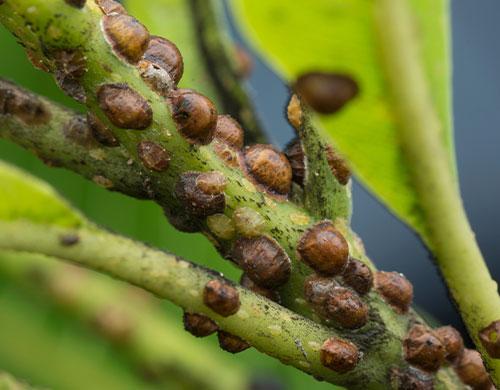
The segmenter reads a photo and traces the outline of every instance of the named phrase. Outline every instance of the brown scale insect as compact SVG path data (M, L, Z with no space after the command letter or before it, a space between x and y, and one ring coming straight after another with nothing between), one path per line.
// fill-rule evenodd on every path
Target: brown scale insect
M490 378L487 372L480 354L475 350L465 349L460 357L457 361L455 366L455 370L462 381L462 382L476 390L490 390L495 388L492 383Z
M290 192L292 179L292 170L289 162L285 155L270 145L256 144L244 149L245 163L251 176L259 183L263 185L269 190L285 196Z
M287 145L284 152L288 159L292 170L292 177L293 181L302 186L304 182L305 173L304 154L301 142L299 138L295 138Z
M106 15L108 15L112 13L122 14L126 14L127 13L125 9L121 4L114 0L95 0L95 2L100 8L102 12Z
M116 147L120 145L119 141L114 135L112 131L94 114L88 111L87 116L87 122L89 126L92 131L94 138L101 144L105 146L112 147Z
M253 282L250 277L243 273L240 280L240 284L244 287L254 292L255 293L263 296L280 304L280 297L278 292L274 290L262 287Z
M302 186L304 183L305 174L304 153L301 142L299 138L295 138L286 146L285 153L289 160L292 168L293 180L298 184ZM332 172L340 184L345 185L348 183L351 176L351 172L344 159L328 144L326 151L327 161Z
M480 331L479 336L481 342L488 353L492 358L500 359L500 320L498 320L493 322L482 330Z
M239 294L236 288L226 282L216 279L214 279L206 283L203 293L203 299L205 304L215 312L224 317L227 317L234 314L239 310L240 306Z
M358 85L350 76L341 74L320 72L310 72L302 75L297 79L293 87L294 91L314 110L323 114L331 114L336 112L357 95L359 91Z
M218 330L218 339L220 347L224 350L233 354L241 352L249 348L251 344L249 344L237 336L221 330Z
M291 262L285 251L281 248L277 242L265 236L246 238L243 237L238 239L233 246L232 257L236 262L253 282L262 287L269 288L275 288L279 287L287 282L290 276L291 270Z
M184 66L182 55L176 45L167 39L157 36L151 36L146 50L143 55L143 59L147 60L166 70L176 85L180 80L183 74Z
M137 153L143 164L147 168L159 172L165 171L169 166L171 158L169 153L160 145L156 143L149 141L141 141L137 147Z
M365 325L368 319L368 307L359 297L356 293L346 288L339 286L329 290L327 296L325 303L326 307L325 308L328 319L332 320L337 324L348 329L356 329Z
M446 354L446 360L452 361L456 359L462 352L464 348L463 340L459 332L454 328L450 326L445 326L437 328L433 331L439 339L445 348Z
M184 329L196 337L205 337L210 335L216 332L218 328L217 324L208 317L202 314L184 312L183 319Z
M344 271L342 275L343 281L349 286L355 290L358 294L363 295L367 294L371 290L373 283L373 273L367 265L360 261L354 258L350 258Z
M287 107L287 117L289 122L295 129L299 129L303 122L303 113L300 100L296 94L293 94L290 99L289 103Z
M120 57L122 57L130 63L135 64L140 60L148 46L150 36L148 30L136 19L126 14L110 13L103 16L103 28L107 39L116 54Z
M345 373L355 369L360 357L358 348L352 342L335 337L333 337L326 340L323 344L320 351L320 358L322 365L338 373Z
M80 80L87 71L85 56L80 51L62 50L54 53L53 55L55 62L56 69L54 73L55 78L58 85L64 93L76 100L78 102L84 104L86 101L86 94Z
M217 111L214 104L208 98L189 89L179 89L171 94L170 101L172 108L172 115L176 123L181 134L191 143L205 145L212 141L217 121Z
M304 284L304 296L308 302L312 305L313 309L322 317L327 318L326 303L328 296L329 291L333 290L338 284L333 278L321 276L314 274L307 278Z
M390 305L400 313L406 313L410 307L413 297L413 286L402 274L395 272L388 272L378 271L375 276L375 286L377 290Z
M97 97L100 107L112 124L120 128L141 130L145 129L151 125L153 116L152 110L148 102L138 93L132 89L126 84L105 84L100 87L97 93Z
M409 363L428 371L437 371L444 362L446 352L445 348L435 333L430 329L422 325L418 324L412 327L403 342L405 358Z
M83 8L85 5L86 4L86 0L65 0L66 3L71 6L78 8Z
M63 133L66 139L70 140L70 141L87 148L89 148L95 145L95 140L91 128L89 127L85 118L80 116L75 116L68 121L63 127Z
M404 371L399 370L395 370L391 373L391 377L394 388L397 388L399 390L434 390L434 380L433 375L429 373L410 366Z
M248 52L240 45L235 45L235 60L237 68L238 77L245 79L249 78L252 72L254 64L252 58Z
M351 177L351 171L345 159L342 158L335 149L334 150L329 144L326 151L327 155L327 160L330 168L332 172L338 181L342 185L346 185Z
M341 273L347 263L349 255L349 249L348 244L343 236L333 225L330 221L324 221L318 223L306 231L302 236L299 242L297 249L301 259L318 273L329 275L335 275Z
M177 198L182 204L188 213L197 217L206 217L210 215L223 212L225 208L225 194L222 192L223 188L217 174L213 173L187 172L182 174L177 183L175 189L175 194ZM216 187L220 189L220 192L215 192ZM203 183L200 187L198 180ZM208 181L212 181L212 184L208 184Z
M35 96L20 89L14 85L4 80L0 80L0 115L12 115L27 125L32 126L42 125L50 121L51 115L42 101L41 101Z
M216 139L221 141L234 148L238 150L243 147L244 139L244 132L242 128L236 120L229 115L219 115L217 118L217 122L214 135Z
M176 210L176 211L169 209L164 208L164 213L167 218L169 223L176 229L182 232L190 233L199 232L200 228L198 221L191 216L186 214L183 209L182 211Z

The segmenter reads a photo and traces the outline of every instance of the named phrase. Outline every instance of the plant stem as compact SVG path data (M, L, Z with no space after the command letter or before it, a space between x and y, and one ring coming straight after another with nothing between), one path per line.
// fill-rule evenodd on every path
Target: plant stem
M0 314L0 365L17 376L29 379L43 388L85 390L98 384L102 388L113 390L128 390L137 389L154 390L154 386L125 368L120 355L111 353L105 345L97 342L95 338L70 322L64 317L47 308L43 303L34 301L18 291L3 283L0 298L1 307Z
M495 383L500 385L500 360L491 359L486 352L479 341L479 332L493 321L500 319L500 299L497 288L497 283L493 281L483 258L468 221L459 192L450 167L449 159L440 136L440 123L433 108L427 83L419 57L418 40L415 35L417 30L408 8L407 2L400 0L378 0L378 20L386 71L400 119L400 139L410 166L430 233L427 244L433 251L436 257L436 261L471 336L490 369Z
M299 369L334 383L352 388L388 388L387 367L398 367L400 358L392 353L391 344L398 343L397 336L388 334L383 350L367 350L366 355L354 370L346 374L338 374L322 366L319 357L319 349L326 339L335 335L335 331L304 318L263 297L237 286L240 297L241 306L237 314L227 317L219 316L203 304L202 294L205 284L210 280L221 277L193 264L127 239L96 229L69 230L20 221L16 222L0 222L0 248L7 250L39 253L71 261L83 266L97 270L146 289L158 296L169 300L189 311L206 314L216 321L222 329L243 338L261 351ZM461 388L452 370L444 367L437 375L436 388ZM79 243L70 247L61 245L60 236L69 233L78 235Z
M163 308L149 295L140 290L107 277L42 255L1 251L0 256L0 274L33 296L41 295L55 306L70 312L72 316L83 324L91 325L106 339L117 347L119 351L131 361L137 371L142 370L148 372L155 382L167 385L179 382L188 388L242 390L248 387L249 376L240 367L217 356L216 352L196 341L168 318Z

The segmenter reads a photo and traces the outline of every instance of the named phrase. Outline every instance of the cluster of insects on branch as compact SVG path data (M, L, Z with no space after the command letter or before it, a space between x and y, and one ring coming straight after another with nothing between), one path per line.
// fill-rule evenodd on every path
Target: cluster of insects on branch
M150 35L146 27L128 14L122 5L112 0L94 0L102 11L101 27L106 39L116 56L137 69L144 82L162 98L168 106L179 133L192 146L210 145L224 163L240 170L253 185L277 201L288 201L293 183L303 187L306 175L307 161L300 139L293 140L283 153L271 145L260 144L244 147L244 131L237 121L228 115L219 115L215 106L209 99L193 90L178 88L184 69L183 57L175 44L164 38ZM332 221L322 219L307 228L296 244L297 257L314 271L304 282L303 295L321 322L346 330L361 329L370 320L370 308L364 297L373 289L401 316L408 312L413 296L412 284L402 275L395 272L374 272L368 265L351 256L348 242ZM279 288L288 282L293 267L288 254L272 236L262 233L265 220L255 209L241 206L227 216L225 189L228 181L222 172L214 171L203 172L189 171L181 174L173 190L174 196L182 206L183 219L172 213L169 219L180 231L197 231L197 225L190 220L203 220L211 233L218 238L232 241L226 256L243 270L241 285L280 304ZM433 330L417 322L410 326L404 341L402 353L410 368L392 373L400 388L431 388L434 374L443 364L452 363L464 384L478 389L492 386L478 352L464 348L459 332L448 326ZM294 92L288 107L288 119L296 129L302 125L301 101L321 114L331 114L339 110L359 93L358 85L350 76L318 72L310 72L299 77L293 86ZM99 86L96 95L99 108L110 123L118 128L139 131L149 128L153 121L153 110L149 102L126 83L107 83ZM86 102L85 92L79 81L86 71L85 57L77 51L65 50L51 54L56 66L55 77L60 87L79 102ZM323 366L340 373L349 372L357 366L363 354L354 342L340 337L332 337L324 341L319 353ZM251 347L246 340L219 329L217 323L203 314L185 312L184 327L195 336L203 337L217 332L220 345L224 350L235 353ZM215 278L206 284L203 295L205 305L220 316L233 316L240 306L238 291L225 281ZM145 169L159 173L167 171L174 157L166 148L153 140L144 139L136 143L136 154ZM121 144L109 127L93 113L89 112L85 123L68 127L67 134L84 133L80 126L87 126L94 140L106 147L116 147ZM0 112L44 120L44 110L15 93L0 95ZM331 171L340 184L347 185L352 174L342 157L331 147L325 152ZM499 357L500 352L499 324L491 324L482 337L490 355ZM65 0L72 7L84 8L86 0ZM35 66L43 68L43 62L30 56Z

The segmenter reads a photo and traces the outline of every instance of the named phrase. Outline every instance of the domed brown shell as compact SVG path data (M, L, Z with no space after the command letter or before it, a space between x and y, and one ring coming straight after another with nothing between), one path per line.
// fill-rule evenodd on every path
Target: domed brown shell
M232 252L232 257L236 262L244 271L250 279L258 285L267 288L275 288L280 286L287 282L290 276L291 270L291 262L285 251L281 248L277 242L265 236L251 237L247 238L243 237L237 240L234 245Z
M294 91L314 110L323 114L331 114L336 112L357 95L359 91L356 81L351 77L344 74L321 72L310 72L302 75L297 79L293 87Z
M108 41L117 55L124 58L130 63L135 64L140 60L148 46L150 36L148 30L136 19L126 14L111 13L103 17L103 27Z
M256 144L245 149L244 153L246 165L251 176L259 183L263 185L272 192L284 195L288 194L291 188L292 174L292 170L289 162L285 155L269 145L260 144Z
M341 273L347 263L349 256L349 247L347 242L343 236L333 225L330 221L324 221L318 223L306 231L302 236L299 242L297 249L301 259L318 273L328 275L335 275Z
M172 110L172 115L178 127L179 131L186 139L189 143L204 145L210 143L213 138L217 121L217 111L214 104L208 98L189 89L179 89L171 94L170 99Z
M183 58L179 50L175 44L164 38L157 36L152 36L149 41L148 47L144 53L143 58L158 65L168 72L168 73L176 85L180 80L183 74L184 67Z

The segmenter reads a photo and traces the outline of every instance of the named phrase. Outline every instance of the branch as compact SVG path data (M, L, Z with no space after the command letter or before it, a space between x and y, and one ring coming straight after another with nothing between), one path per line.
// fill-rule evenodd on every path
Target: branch
M109 389L148 388L148 382L126 368L119 354L107 353L109 349L90 335L63 316L50 309L42 302L27 297L14 288L10 288L8 283L3 283L0 299L2 309L0 313L0 356L2 367L21 377L25 377L44 388L74 389L84 387L90 383Z
M432 106L428 88L418 56L419 47L415 38L414 24L405 2L393 0L381 0L379 6L379 28L382 39L383 52L388 76L401 123L400 135L405 154L410 164L424 212L427 218L430 232L428 245L434 252L436 261L471 336L486 362L496 383L500 386L500 341L496 335L500 328L500 299L496 282L492 278L486 265L468 221L450 165L449 157L443 146L440 133L440 123Z
M228 332L241 336L259 350L299 369L334 383L353 388L377 388L386 382L384 366L399 366L399 358L391 350L399 345L398 335L386 334L385 348L378 351L367 350L364 357L355 369L345 374L340 374L324 367L320 359L320 350L324 341L336 335L335 330L322 326L296 314L265 298L255 294L193 264L127 239L103 231L86 229L69 230L26 222L0 222L0 248L7 250L39 253L71 261L83 266L97 270L146 289L159 297L168 299L190 312L203 313L217 322L218 326ZM206 284L212 280L219 280L238 291L240 306L236 314L226 317L218 314L205 305L203 297ZM442 369L438 375L436 386L453 385L456 381L450 369ZM78 237L78 242L71 246L61 244L61 238L69 234ZM337 337L347 337L341 333L337 333Z
M297 332L295 340L286 335L275 337L277 320L285 309L250 295L264 309L266 305L280 310L261 319L240 323L235 316L225 318L215 317L223 329L248 339L256 347L304 370L352 387L388 386L389 382L408 375L408 362L422 366L421 362L403 353L403 346L412 336L406 333L411 324L424 321L408 309L412 295L411 284L397 273L376 273L377 291L366 292L371 289L371 263L366 257L358 239L349 229L347 220L340 218L332 222L321 222L287 199L290 176L285 158L269 146L258 145L245 150L243 155L219 137L210 143L214 122L212 105L202 96L173 88L170 81L141 62L138 69L131 65L142 51L143 40L147 43L147 32L126 16L104 16L107 41L101 28L102 12L91 1L82 9L59 7L57 0L8 0L0 9L0 20L58 76L76 59L78 71L66 76L85 92L87 106L111 131L134 161L147 172L148 191L155 200L177 218L190 216L190 229L194 225L214 240L223 253L237 262L259 287L278 288L282 304L291 310L329 325L322 326L293 315L301 332L319 329L313 341L324 348L322 368L317 350L303 346L308 354L315 352L308 368L294 340L302 341ZM355 344L340 349L362 357L340 360L346 363L350 374L341 374L347 367L339 367L329 358L339 345L325 342L327 333L350 339ZM180 289L176 291L170 284L169 298L188 309L206 313L210 310ZM439 370L435 380L438 387L456 383L456 377L446 366ZM444 346L429 329L425 334L435 346L436 361L441 364L444 359ZM95 241L90 248L80 247L83 253L103 262L105 250ZM97 267L119 266L122 278L134 281L131 271L121 268L127 261L93 264ZM189 285L201 286L209 276L190 275ZM161 275L173 282L184 280L178 268L175 275ZM30 250L43 252L38 239L32 239ZM316 294L323 282L328 285L326 296ZM329 318L321 318L327 300L329 305ZM282 330L295 328L285 322L279 325ZM240 291L243 306L248 293ZM113 245L113 251L131 256ZM279 338L284 336L283 345L277 345ZM37 12L26 12L34 6ZM10 226L10 235L17 230ZM47 254L59 257L56 251ZM331 239L322 240L323 233ZM16 113L6 112L10 118ZM361 278L363 286L356 285ZM307 286L313 289L307 295ZM347 262L346 273L341 275Z
M244 389L248 387L249 375L238 367L217 357L210 349L195 341L186 333L171 323L163 308L142 291L92 272L39 255L26 253L0 252L0 273L18 288L27 291L33 296L43 296L55 306L70 312L72 316L85 325L89 325L105 339L117 347L117 351L131 362L137 372L141 371L147 373L155 383L171 384L180 383L192 388L200 387L210 389Z

